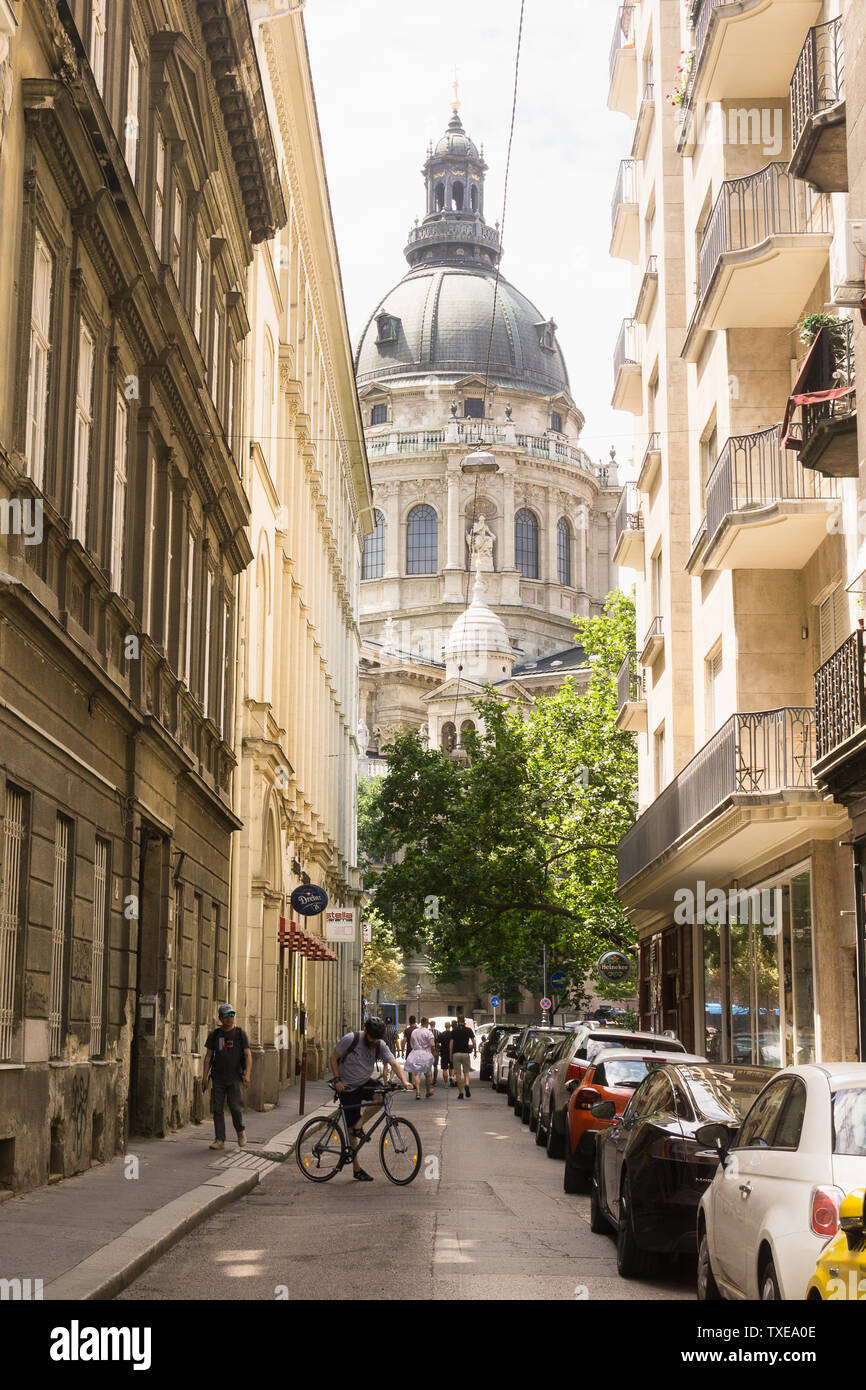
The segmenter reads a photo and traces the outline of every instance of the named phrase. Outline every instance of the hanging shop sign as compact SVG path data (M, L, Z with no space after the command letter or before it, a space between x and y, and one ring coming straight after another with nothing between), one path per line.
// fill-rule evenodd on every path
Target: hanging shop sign
M320 887L312 884L308 885L302 885L294 889L291 895L291 905L294 910L305 916L318 915L327 909L328 901L327 893Z
M596 967L597 974L608 983L619 983L629 978L633 972L634 964L631 958L623 952L613 950L605 953L599 958Z
M325 939L329 941L348 942L354 942L356 937L355 916L355 909L341 908L343 909L328 909L325 914Z

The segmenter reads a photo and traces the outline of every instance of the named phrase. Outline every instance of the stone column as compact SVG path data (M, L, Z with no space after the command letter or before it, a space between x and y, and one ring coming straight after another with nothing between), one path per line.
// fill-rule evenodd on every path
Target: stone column
M542 562L540 578L550 583L556 583L558 579L557 562L557 522L556 495L552 487L547 487L545 491L544 518L545 535L542 551L544 558Z
M385 576L392 578L399 576L399 498L395 490L389 489L381 496L381 506L386 518L386 543Z
M501 546L501 569L506 570L513 570L515 562L514 527L515 504L514 491L515 482L513 466L503 475L503 512Z
M449 460L447 467L447 509L446 532L446 569L463 568L462 561L460 503L460 482L461 476L459 464Z
M580 504L577 513L577 589L585 592L587 588L587 559L589 532L589 510L584 504Z

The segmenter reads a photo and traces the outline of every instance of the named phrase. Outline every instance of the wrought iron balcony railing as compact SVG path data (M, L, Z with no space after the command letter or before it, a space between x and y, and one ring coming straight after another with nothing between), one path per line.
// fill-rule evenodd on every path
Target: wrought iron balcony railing
M619 52L625 48L633 47L634 43L633 12L635 8L633 3L619 5L609 55L609 72L612 77Z
M637 531L643 529L643 521L640 510L639 495L633 483L627 482L623 487L617 506L615 514L615 542L618 542L623 533L628 530Z
M664 634L663 620L661 616L656 616L651 622L644 638L642 646L642 651L646 649L650 643L663 638Z
M621 840L618 852L618 880L621 887L689 833L693 832L735 795L764 796L788 790L813 790L812 770L815 750L815 711L810 707L789 707L768 711L733 715L662 792Z
M706 294L723 253L755 249L772 235L801 235L832 232L831 204L828 195L816 193L805 182L792 178L785 162L774 162L755 174L724 181L701 242L698 260L698 301Z
M825 380L819 375L809 383L809 392L838 391L847 392L829 400L803 404L801 418L803 444L805 448L821 426L829 422L846 419L856 415L857 405L856 392L846 389L856 386L855 363L853 345L853 319L839 320L841 326L830 339L830 356L832 360Z
M618 700L618 709L622 710L627 703L639 703L645 699L643 674L638 664L637 653L633 651L626 656L619 669L617 676Z
M866 674L864 670L864 632L858 628L815 673L816 761L825 758L866 726Z
M620 164L611 205L611 216L612 230L615 226L619 208L624 205L637 205L637 190L636 161L631 159L623 159Z
M639 366L637 326L632 318L623 320L617 340L614 353L614 371L615 377L625 365Z
M792 148L796 148L809 118L835 105L844 98L844 62L841 18L837 17L810 30L804 45L790 84L792 131Z
M841 495L838 480L824 477L802 467L796 453L780 447L781 425L764 430L729 438L709 476L706 486L706 515L707 543L711 544L728 515L786 501L835 500Z

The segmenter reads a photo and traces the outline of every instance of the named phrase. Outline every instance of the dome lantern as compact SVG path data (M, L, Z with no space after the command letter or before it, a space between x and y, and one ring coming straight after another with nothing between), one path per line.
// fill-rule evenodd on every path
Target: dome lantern
M405 254L412 267L421 263L495 265L501 250L498 233L484 222L484 177L488 167L481 153L464 128L459 113L460 102L455 98L450 119L442 137L432 146L428 146L427 158L422 170L426 191L426 214L422 223L411 231Z

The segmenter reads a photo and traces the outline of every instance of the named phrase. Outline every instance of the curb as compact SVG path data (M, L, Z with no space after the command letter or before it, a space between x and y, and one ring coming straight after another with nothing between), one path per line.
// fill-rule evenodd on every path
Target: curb
M212 1215L252 1189L260 1181L258 1172L247 1172L235 1177L230 1170L213 1177L140 1221L46 1286L43 1295L44 1300L101 1301L112 1299L185 1235Z
M322 1104L300 1118L292 1125L274 1135L266 1144L251 1150L256 1155L280 1163L284 1162L294 1151L297 1138L302 1128L311 1118L328 1115L334 1111L335 1105L331 1102Z

